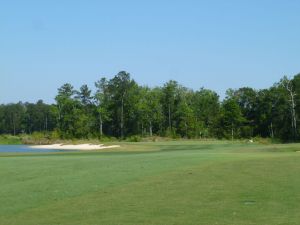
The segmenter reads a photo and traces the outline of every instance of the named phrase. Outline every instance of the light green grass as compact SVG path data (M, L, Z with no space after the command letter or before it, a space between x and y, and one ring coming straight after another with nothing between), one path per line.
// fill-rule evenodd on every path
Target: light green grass
M190 225L198 224L208 225L212 224L225 225L275 225L279 224L294 225L300 224L300 152L300 145L296 144L286 145L265 145L224 142L212 142L183 141L179 142L143 143L121 143L122 148L111 152L85 152L50 154L18 155L0 155L0 224L7 225L43 225L47 224L52 225L60 224L65 225L89 224L120 225L177 224Z
M19 137L10 135L0 135L0 144L5 145L16 145L21 144L21 139Z

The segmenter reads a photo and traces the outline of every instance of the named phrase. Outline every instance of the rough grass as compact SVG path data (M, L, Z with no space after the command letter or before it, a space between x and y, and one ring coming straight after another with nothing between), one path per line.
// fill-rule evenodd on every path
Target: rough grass
M296 144L288 145L266 145L224 142L212 142L183 141L179 142L131 143L124 144L121 149L110 152L85 152L56 154L10 155L0 156L0 224L7 225L19 224L26 225L48 225L59 224L68 225L101 224L110 225L160 224L164 225L173 224L193 224L245 225L260 224L264 225L295 224L300 224L300 152L300 145Z
M19 137L10 135L0 135L0 144L5 145L16 145L21 144L21 139Z

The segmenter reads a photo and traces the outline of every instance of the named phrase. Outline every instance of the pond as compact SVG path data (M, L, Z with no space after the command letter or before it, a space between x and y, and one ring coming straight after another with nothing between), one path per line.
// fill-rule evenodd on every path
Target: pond
M26 145L0 145L0 153L28 153L45 152L61 152L65 150L61 150L45 149L33 149Z

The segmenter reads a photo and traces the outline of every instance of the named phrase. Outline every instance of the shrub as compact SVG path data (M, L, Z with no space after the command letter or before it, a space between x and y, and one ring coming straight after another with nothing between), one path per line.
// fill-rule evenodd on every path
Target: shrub
M125 140L127 141L132 142L139 142L143 139L141 137L137 135L134 135L129 137Z

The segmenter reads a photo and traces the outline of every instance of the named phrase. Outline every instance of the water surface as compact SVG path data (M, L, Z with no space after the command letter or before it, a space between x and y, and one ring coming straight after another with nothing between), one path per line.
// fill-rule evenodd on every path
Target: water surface
M65 150L44 149L33 149L31 148L27 145L0 145L0 153L25 153L42 152L61 152Z

